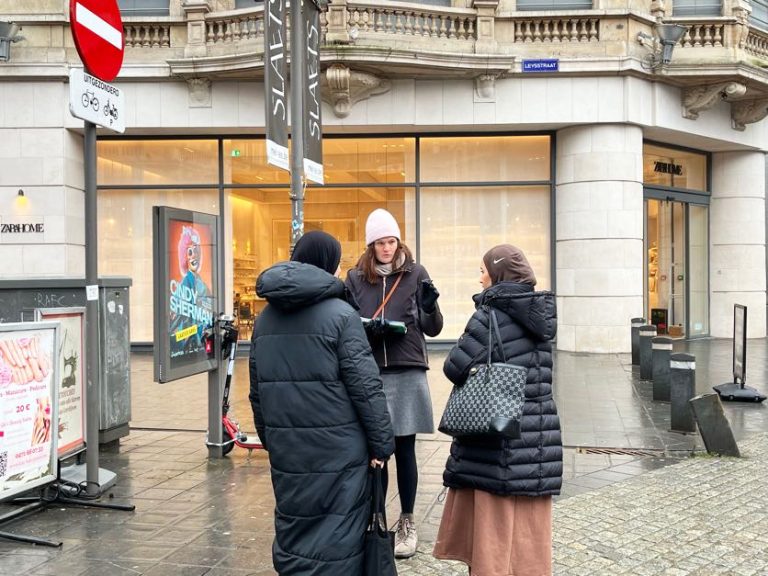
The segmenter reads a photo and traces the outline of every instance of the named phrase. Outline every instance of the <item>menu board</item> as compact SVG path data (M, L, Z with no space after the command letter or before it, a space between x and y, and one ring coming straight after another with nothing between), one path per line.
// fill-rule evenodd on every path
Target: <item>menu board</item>
M217 307L216 284L218 277L217 217L213 215L166 207L157 207L153 208L154 235L153 240L154 257L155 351L155 379L160 383L215 369L215 356L206 350L204 332L212 328Z
M59 366L57 361L59 345L59 322L24 323L0 324L0 501L16 496L20 493L51 482L57 478L57 457L58 435L56 431L58 419L58 386Z
M85 449L85 408L84 385L84 330L85 308L81 307L72 308L38 309L37 314L39 320L57 320L60 325L60 342L58 350L59 375L58 444L58 455L61 460Z

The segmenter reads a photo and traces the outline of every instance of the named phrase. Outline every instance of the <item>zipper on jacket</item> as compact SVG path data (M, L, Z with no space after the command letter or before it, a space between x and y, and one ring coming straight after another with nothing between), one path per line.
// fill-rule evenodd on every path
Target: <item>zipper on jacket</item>
M384 367L387 367L388 364L387 357L386 340L384 334L382 334L382 342L384 358ZM386 297L386 276L383 276L382 279L383 290L382 295L382 303ZM381 316L381 320L384 321L385 315L385 310L382 306Z

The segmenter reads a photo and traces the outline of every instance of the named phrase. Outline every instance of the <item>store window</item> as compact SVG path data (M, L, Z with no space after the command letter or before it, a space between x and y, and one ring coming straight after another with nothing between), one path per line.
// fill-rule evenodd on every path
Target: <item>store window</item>
M162 140L137 141L123 140L103 140L98 142L98 183L103 186L126 185L148 185L152 186L218 184L218 159L217 142L213 140Z
M99 273L105 276L126 276L132 279L130 294L130 329L132 342L151 342L153 338L153 275L152 252L153 233L152 206L168 206L213 214L219 214L218 189L185 189L139 190L123 189L119 190L100 190L98 195ZM103 143L99 143L99 151Z
M661 187L684 189L703 192L707 192L707 158L706 154L683 150L663 147L649 144L644 144L644 184Z
M387 208L397 219L405 242L428 269L439 289L446 326L439 339L457 338L474 308L471 295L479 291L478 268L483 253L497 243L514 243L525 250L537 274L539 289L551 288L551 209L550 136L518 136L325 138L323 154L327 185L305 188L305 230L325 230L342 241L342 274L354 266L365 249L365 221L374 208ZM152 205L163 205L221 215L226 241L223 267L227 286L225 309L236 312L242 338L249 338L254 321L265 304L254 294L258 274L275 262L289 258L291 203L288 173L266 164L264 139L178 139L137 140L113 139L98 141L100 271L104 274L130 276L133 280L131 302L132 342L152 341ZM224 206L217 205L221 188L224 192Z

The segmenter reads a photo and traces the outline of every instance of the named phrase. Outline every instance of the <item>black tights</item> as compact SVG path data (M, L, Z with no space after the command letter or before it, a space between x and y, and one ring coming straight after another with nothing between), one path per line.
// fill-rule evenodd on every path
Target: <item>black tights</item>
M401 513L406 514L412 514L414 509L418 480L418 473L415 452L415 442L416 434L407 436L395 436L395 457L397 472L397 483L401 507ZM388 483L388 467L385 463L382 476L384 492L386 494Z

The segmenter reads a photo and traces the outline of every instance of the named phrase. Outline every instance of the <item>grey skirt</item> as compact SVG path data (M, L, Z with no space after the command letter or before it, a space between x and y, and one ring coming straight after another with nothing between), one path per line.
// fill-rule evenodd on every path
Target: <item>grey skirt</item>
M421 433L429 434L434 433L434 424L431 398L425 369L414 368L393 372L386 372L382 373L383 388L387 401L395 436L406 436Z

